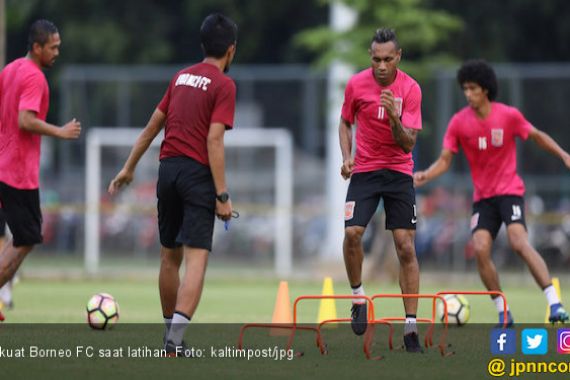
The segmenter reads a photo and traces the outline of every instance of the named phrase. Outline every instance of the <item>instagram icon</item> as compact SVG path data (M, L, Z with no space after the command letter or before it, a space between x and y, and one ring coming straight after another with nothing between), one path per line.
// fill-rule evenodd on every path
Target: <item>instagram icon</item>
M564 328L562 329L558 329L558 334L557 332L558 337L557 344L557 350L559 354L570 354L570 329Z

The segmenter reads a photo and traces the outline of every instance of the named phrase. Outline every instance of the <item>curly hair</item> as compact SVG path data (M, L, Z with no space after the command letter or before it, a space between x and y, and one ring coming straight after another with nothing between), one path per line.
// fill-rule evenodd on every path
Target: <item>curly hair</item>
M488 98L491 102L496 99L498 92L498 87L495 73L493 69L485 60L478 59L476 60L469 60L465 62L457 72L457 81L462 88L465 82L472 82L476 83L484 89L488 91Z

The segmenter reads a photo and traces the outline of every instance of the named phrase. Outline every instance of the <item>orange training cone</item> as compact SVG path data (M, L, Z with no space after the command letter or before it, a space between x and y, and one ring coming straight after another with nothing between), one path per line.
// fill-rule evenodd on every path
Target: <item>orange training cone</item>
M337 319L336 306L335 299L321 299L320 304L318 318L317 324L325 320ZM322 295L334 295L333 283L331 277L325 277L323 284ZM327 324L324 326L337 326L336 322L335 324Z
M279 285L274 311L272 319L272 324L287 324L291 325L293 323L292 316L290 299L288 285L288 281L281 281ZM290 335L290 329L280 328L270 328L270 336L286 335Z

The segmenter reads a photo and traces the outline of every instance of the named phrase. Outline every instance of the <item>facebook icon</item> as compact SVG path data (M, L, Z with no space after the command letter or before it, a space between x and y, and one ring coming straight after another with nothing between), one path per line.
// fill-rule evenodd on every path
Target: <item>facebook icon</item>
M492 330L490 336L490 347L491 353L496 355L515 354L516 352L516 334L515 330L511 329L506 329L498 328Z

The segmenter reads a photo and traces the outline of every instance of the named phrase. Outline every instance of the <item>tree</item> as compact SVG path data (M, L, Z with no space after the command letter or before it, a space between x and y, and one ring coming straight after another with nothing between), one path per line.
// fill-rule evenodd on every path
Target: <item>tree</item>
M296 42L309 50L317 53L319 57L317 62L319 66L325 66L335 58L362 68L369 65L369 58L366 53L370 46L372 34L378 27L389 27L396 30L400 44L403 48L404 55L403 66L417 76L425 73L426 65L430 63L439 62L453 61L453 57L441 49L442 43L455 32L461 30L463 23L459 17L450 15L447 11L430 9L420 0L320 0L329 4L335 1L341 1L356 10L358 14L358 21L354 28L343 33L335 32L325 25L303 31L296 36Z
M236 61L240 63L276 63L308 61L313 58L310 53L292 43L291 36L310 25L315 25L326 21L326 7L315 0L294 0L271 2L264 0L171 0L151 1L129 0L84 0L80 1L58 0L7 0L8 59L11 60L25 54L25 46L29 25L37 18L48 18L57 25L62 35L62 61L77 63L145 64L186 63L202 60L202 53L200 48L199 29L205 16L213 12L222 12L237 22L239 29L238 47Z
M465 27L461 33L456 34L449 44L448 50L463 58L483 57L492 62L565 62L570 60L570 3L566 0L503 0L499 1L493 0L464 1L450 0L429 0L430 7L444 9L464 20Z

